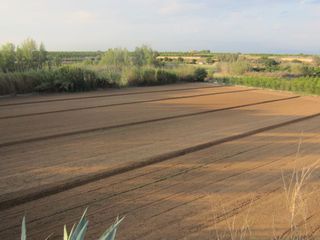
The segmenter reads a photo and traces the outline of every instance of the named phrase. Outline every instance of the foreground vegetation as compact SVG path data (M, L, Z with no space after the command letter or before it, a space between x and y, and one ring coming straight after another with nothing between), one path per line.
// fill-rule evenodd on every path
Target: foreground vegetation
M69 233L68 233L66 225L64 226L63 239L66 240L84 240L87 230L89 222L87 219L86 215L87 209L86 209L77 225L73 225L73 226ZM115 240L117 230L120 224L123 220L124 218L119 219L118 217L115 222L100 236L98 240ZM21 234L21 240L27 240L27 232L25 216L22 221ZM47 239L51 238L50 237L50 236L46 238Z

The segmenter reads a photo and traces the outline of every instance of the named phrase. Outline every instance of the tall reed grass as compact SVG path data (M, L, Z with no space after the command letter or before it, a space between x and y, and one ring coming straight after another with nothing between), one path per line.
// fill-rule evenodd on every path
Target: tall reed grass
M114 66L87 65L81 65L77 66L68 66L47 70L7 73L0 73L0 95L29 93L34 92L71 92L88 91L100 88L114 87L133 86L141 86L158 85L174 83L182 81L202 81L207 77L206 70L190 67L181 67L169 68L149 66L126 66L121 68Z

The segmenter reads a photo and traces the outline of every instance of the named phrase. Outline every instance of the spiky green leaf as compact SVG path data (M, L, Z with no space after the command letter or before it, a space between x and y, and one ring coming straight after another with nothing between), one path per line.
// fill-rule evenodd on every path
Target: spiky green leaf
M27 235L26 234L26 222L25 217L24 215L22 222L21 236L21 240L26 240L27 236L26 238Z
M120 223L123 221L124 217L119 220L119 218L118 216L114 224L111 225L102 235L99 239L100 240L115 240L117 229Z
M86 216L87 208L86 208L79 222L75 228L74 232L69 236L70 240L76 240L80 233L88 223L88 219L87 221Z

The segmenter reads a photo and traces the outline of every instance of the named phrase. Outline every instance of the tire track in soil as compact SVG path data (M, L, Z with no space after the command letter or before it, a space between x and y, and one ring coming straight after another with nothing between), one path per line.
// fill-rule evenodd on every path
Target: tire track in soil
M209 186L212 184L219 183L231 178L236 177L249 172L271 164L278 161L284 157L255 167L244 171L221 178L217 180L212 181L201 187L201 189ZM144 208L158 203L164 200L167 200L180 194L183 194L183 190L157 200L150 203L134 209L132 209L129 211L123 212L116 215L113 215L104 220L111 220L120 214L121 215L125 215ZM115 194L106 198L100 199L97 202L106 200L128 192L134 191L143 187L157 183L186 173L184 170L183 172L167 177L151 183L149 183L143 186L139 186L135 188ZM29 224L39 220L57 215L78 208L82 208L89 205L88 204L79 205L68 209L63 210L54 214L41 218L36 219L29 221ZM178 205L172 208L170 208L170 211L180 207L204 198L207 195L203 194L205 195L197 197L196 198ZM93 216L97 213L102 211L106 211L109 207L103 207L105 208L100 208L94 211L90 211L90 215L89 213L88 216ZM169 211L169 209L165 211L155 215L151 216L150 219L156 217ZM75 219L66 223L67 224L71 223L77 220L77 217ZM273 182L269 182L266 186L275 183ZM179 184L174 184L168 187L172 187ZM196 169L191 169L188 171L192 171ZM52 227L50 230L54 229L56 227ZM198 187L195 191L200 189ZM20 226L16 225L15 228ZM283 156L287 158L287 155ZM274 182L279 181L278 179ZM293 153L288 155L295 154ZM212 164L210 163L205 165ZM204 175L200 175L200 177ZM14 227L10 227L10 229ZM195 168L198 169L199 167Z
M289 156L295 156L296 152L297 151L292 151L292 153L287 156L284 156L280 159L278 160L283 160L283 158L287 158ZM278 179L274 180L276 181L270 182L273 183L269 185L271 185L277 182L282 182ZM134 211L138 210L142 210L140 209L145 208L145 206L142 206L142 207L132 210ZM120 215L126 214L131 212L133 211L129 211L127 212L121 213ZM112 217L108 219L111 220L115 217L117 216L115 215ZM102 211L100 208L98 211L95 211L95 213L98 213L100 211ZM105 211L109 208L104 208L103 207L103 211ZM155 203L150 203L152 204L147 204L152 206ZM283 189L281 188L276 188L278 189L274 189L276 190ZM172 208L171 210L170 208L170 211L174 209L176 208ZM184 202L181 206L185 205ZM118 208L121 206L116 207ZM194 200L190 201L193 202L193 201ZM164 212L169 212L167 211L166 211ZM201 197L200 199L202 199ZM160 215L159 213L158 215ZM149 217L148 218L149 220Z
M202 224L197 225L193 225L193 226L188 233L189 234L195 233L205 229L211 225L220 223L237 215L244 212L247 209L257 203L265 200L271 195L277 192L281 189L281 187L277 187L277 188L261 193L256 194L254 197L248 198L244 200L239 204L235 206L231 209L220 214L215 216L215 220L211 221L207 219L208 223L205 225L200 225ZM177 239L175 240L185 239L185 236Z
M175 97L161 98L157 99L145 100L140 100L138 101L121 103L107 104L95 106L82 107L74 108L59 110L42 112L34 113L23 114L4 116L0 117L0 120L17 118L26 117L45 115L60 113L78 111L93 109L104 108L112 107L117 106L129 105L147 103L164 101L168 100L172 100L189 98L193 98L207 96L219 95L237 93L253 91L258 90L256 89L246 89L244 90L239 90L229 91L223 92L209 93L194 95L183 96Z
M205 224L193 225L189 226L188 230L188 234L193 234L190 231L190 227L195 230L193 233L200 232L201 228L203 230L207 228L212 226L212 224L216 224L222 221L220 221L214 222L216 221L212 221L208 224L204 225ZM195 213L188 213L187 215L183 215L179 220L175 219L174 219L171 224L166 225L169 226L172 224L175 224L179 226L179 221L181 221L187 217L190 216L194 217L197 216L202 216L201 214L195 215L193 214ZM281 178L277 179L272 181L268 181L268 184L263 186L264 187L270 185L268 186L273 186L273 185L278 182L281 186L282 181ZM290 154L286 156L283 156L279 159L272 162L276 162L280 160L285 159L290 156L295 156L296 152L297 151L295 151ZM274 193L284 188L282 187L277 187L266 193L268 195L270 195L270 193ZM264 200L266 199L263 195L262 197L257 200ZM181 237L177 239L186 239L186 235ZM289 176L292 174L289 172L284 176ZM162 229L167 226L157 226L158 227ZM139 237L145 237L145 232L144 234ZM169 213L172 209L169 211L164 211ZM229 216L233 218L234 215ZM223 221L227 219L228 218L224 218ZM152 230L150 230L150 233L152 233ZM314 138L313 136L309 139ZM242 212L244 211L238 211L240 212L238 213ZM260 167L261 166L257 167L260 168ZM250 170L251 169L247 170L250 171ZM265 164L268 165L270 164Z
M235 155L235 156L239 154L237 153L233 155ZM146 205L144 206L142 206L142 208L146 207ZM138 209L135 209L132 211L136 211ZM102 209L98 210L101 211L101 210ZM152 204L154 204L153 202ZM269 144L268 143L268 145L269 145ZM130 210L130 212L131 212L131 211ZM91 215L91 214L90 213L90 215ZM111 218L112 218L112 217L111 216ZM32 220L32 222L33 222L33 221Z
M287 236L288 238L288 235L294 233L291 228L288 228L287 230L283 232L280 236L274 237L273 240L277 240L286 239ZM310 219L311 221L313 217L317 215L315 214L313 214L309 216L305 219L306 221L303 220L299 222L296 226L296 227L300 227L304 224L306 224ZM308 236L302 236L302 239L310 239L309 237L311 237L319 228L320 230L320 225L317 229L312 232L308 238Z
M120 195L143 188L147 186L155 184L196 170L209 165L228 158L232 158L249 151L245 151L241 153L236 153L224 158L218 159L212 162L207 163L191 168L185 170L177 173L149 183L111 195L110 196L93 201L90 202L90 204L104 201L111 198L116 197ZM220 179L216 179L213 181L209 182L205 185L203 185L200 189L206 188L212 184L219 183L231 178L236 177L249 172L274 163L280 161L284 158L286 158L289 156L295 155L295 150L275 160L255 167L242 172L225 177ZM125 215L144 208L158 203L162 201L167 200L180 194L183 194L184 190L180 191L144 205L124 212L118 213L121 215ZM63 210L47 216L31 220L29 223L31 223L50 217L78 208L83 208L89 205L87 203L83 203L83 204L75 206L71 208ZM95 211L91 211L88 216L94 215L101 211L105 211L115 206L110 207L100 208ZM179 183L175 183L177 184L172 184L166 187L156 191L152 191L150 194L179 185ZM104 220L111 220L118 215L114 215ZM200 174L196 177L193 176L192 180L204 176ZM184 203L180 206L182 206L195 201L194 199L189 202ZM207 195L203 195L195 200L200 200ZM133 199L130 199L130 201L134 201L144 196ZM280 180L275 180L277 181L267 183L270 185ZM265 147L271 144L266 144L259 147ZM155 217L161 214L160 212L159 214L150 217L150 218ZM178 207L177 205L171 209L172 210ZM257 148L253 148L250 150L257 150ZM169 210L167 210L162 213L168 212ZM199 188L195 189L199 191ZM119 203L123 205L123 202ZM10 230L13 226L9 228ZM14 227L19 227L18 225Z
M237 174L226 177L223 179L219 179L218 181L211 183L203 187L205 188L212 184L219 183L217 182L222 182L228 179L242 175L243 173L247 173L260 168L263 167L270 165L276 162L280 161L284 158L286 158L292 155L294 155L294 153L292 153L270 162L247 170ZM265 199L264 196L264 195L268 195L275 192L281 190L279 189L283 189L281 187L277 187L273 189L264 193L265 194L258 193L257 196L261 196L256 200ZM278 182L281 182L281 179L276 179L276 180L268 182L268 184L264 184L264 188L266 186L271 186ZM169 211L167 210L166 210L161 213L154 215L156 216L160 216L160 215L170 211L178 207L180 206L178 204L175 208L169 209L171 210ZM220 221L214 222L212 222L216 224L228 218L225 218ZM239 206L238 204L235 208L235 209L240 209L241 207L239 208ZM186 216L182 216L180 220L184 219L185 217ZM188 215L194 216L196 216L192 213L191 213ZM199 226L198 226L194 228L197 228L197 232L199 230ZM252 199L252 196L251 198L245 201L246 202ZM174 221L177 225L177 219L176 219ZM207 195L203 195L204 197ZM190 201L190 203L192 202L194 201ZM198 189L194 190L197 191ZM210 225L212 225L211 222ZM240 206L242 205L241 203ZM233 211L228 211L231 212ZM239 213L241 212L240 210ZM230 216L231 217L234 215ZM110 220L113 218L109 219Z
M211 220L210 225L215 224L217 224L224 221L229 218L233 217L241 213L245 210L246 210L246 207L251 206L255 203L265 200L270 195L280 190L281 188L282 187L278 187L273 189L272 190L261 193L256 194L254 197L247 198L231 209L220 214L215 217L219 219L216 221L212 221ZM176 209L179 207L195 202L196 200L200 200L207 196L205 195L203 196L197 197L197 198L171 208L169 210L150 217L150 218L155 217L161 216L161 215ZM165 225L157 226L157 227L162 229L167 226L169 226L173 224L177 224L182 220L187 218L185 217L195 216L194 213L189 213L182 216L178 219L179 220L175 219L170 223L166 222ZM191 229L196 229L195 232L199 232L199 229L204 229L209 226L204 226L200 224L198 225L194 225L190 228L188 229L189 233L193 233ZM135 237L134 239L140 239L144 236L153 232L153 230L148 231L150 232L145 232L142 234ZM185 239L185 237L182 237L178 239ZM271 186L271 183L267 184ZM276 182L279 180L275 181Z
M181 171L175 174L171 174L165 178L160 178L151 182L143 184L136 188L128 189L127 190L112 194L106 197L97 199L96 201L87 202L80 205L73 206L73 208L78 208L86 206L90 203L94 203L107 200L114 197L149 186L181 175L201 168L220 161L223 160L235 157L242 154L257 150L263 148L272 144L273 143L269 143L258 147L253 147L246 150L235 153L228 156L224 156L217 159L211 162L205 163L200 166L195 167L186 169L185 171ZM181 161L167 167L150 171L146 173L136 175L136 176L124 179L108 185L104 185L103 187L94 188L86 192L88 193L92 192L97 191L102 188L109 188L115 185L118 185L122 183L143 177L149 175L155 174L180 165L184 163ZM148 190L147 194L153 194L176 186L181 183L176 183L161 188L157 190L152 189L152 191ZM31 223L49 217L47 216L52 216L62 213L57 211L56 213L29 221ZM82 193L78 193L67 197L62 197L65 202L66 200L84 194ZM134 201L143 198L143 196L133 198ZM57 203L62 199L59 198L51 203ZM195 178L193 175L193 179L197 179L203 175L197 175ZM122 204L128 201L132 201L132 199L120 203ZM106 208L103 210L107 210L110 208ZM41 205L36 206L43 206L43 204L39 204Z
M318 212L310 214L305 220L301 220L295 227L299 228L300 227L309 222L316 216L319 215L320 212L318 210ZM291 228L289 228L286 230L280 235L274 238L273 239L273 240L277 240L286 239L287 237L291 237L289 235L294 233ZM311 233L306 236L302 236L302 239L312 239L313 235L318 231L320 230L320 225L318 225Z

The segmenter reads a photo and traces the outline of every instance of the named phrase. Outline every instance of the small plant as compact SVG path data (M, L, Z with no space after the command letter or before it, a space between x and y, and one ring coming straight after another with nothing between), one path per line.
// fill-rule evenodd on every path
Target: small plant
M85 236L88 226L89 221L87 220L86 215L87 209L86 209L83 214L78 224L73 226L69 234L65 224L64 228L64 235L63 240L84 240ZM119 224L123 221L124 217L120 219L117 217L114 223L102 234L98 240L115 240L116 234ZM27 239L26 226L26 221L24 216L22 222L21 236L21 240L25 240ZM50 238L50 236L46 238L46 240Z
M306 219L305 213L306 209L306 205L303 198L303 194L302 190L306 182L311 176L313 172L317 169L319 165L319 160L310 166L304 167L300 170L295 167L288 182L286 181L283 175L283 182L285 193L287 206L290 213L290 228L292 232L296 228L295 219L299 213Z
M198 69L195 69L194 75L195 81L199 81L200 82L204 81L207 76L208 76L208 71L207 73L206 69L200 68L196 68Z

